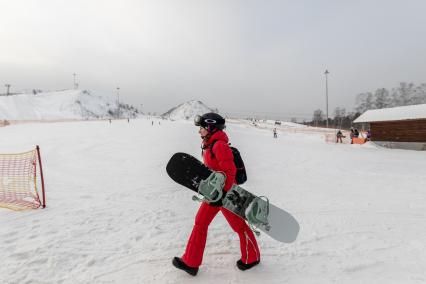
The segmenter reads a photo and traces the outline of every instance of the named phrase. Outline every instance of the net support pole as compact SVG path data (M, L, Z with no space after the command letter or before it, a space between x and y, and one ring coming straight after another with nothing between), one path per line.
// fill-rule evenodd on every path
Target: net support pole
M44 179L42 167L42 162L41 160L40 149L38 145L36 147L38 159L40 171L41 183L42 189L42 193L43 199L42 208L45 208L46 206L45 192Z

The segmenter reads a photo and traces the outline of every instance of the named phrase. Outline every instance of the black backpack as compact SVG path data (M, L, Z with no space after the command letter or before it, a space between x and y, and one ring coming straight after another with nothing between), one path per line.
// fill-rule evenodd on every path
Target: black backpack
M230 146L231 149L233 154L234 159L234 163L236 167L236 174L235 179L237 184L239 185L245 183L247 180L247 176L243 160L239 151L237 148ZM212 157L214 157L213 148L213 147L216 142L215 140L210 146Z

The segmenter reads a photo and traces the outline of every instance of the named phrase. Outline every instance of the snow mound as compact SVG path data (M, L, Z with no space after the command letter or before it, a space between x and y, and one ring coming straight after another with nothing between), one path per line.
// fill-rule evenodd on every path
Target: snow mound
M0 96L0 119L15 120L43 120L78 119L87 119L110 118L117 116L117 100L113 97L97 96L86 90L62 90L48 92L16 94L7 96ZM136 117L138 113L133 107L120 104L120 117Z
M191 101L186 102L179 105L171 109L162 115L163 118L167 118L171 120L189 120L193 119L196 115L201 115L205 113L212 112L219 112L217 111L219 110L210 108L200 101L195 100L191 100Z

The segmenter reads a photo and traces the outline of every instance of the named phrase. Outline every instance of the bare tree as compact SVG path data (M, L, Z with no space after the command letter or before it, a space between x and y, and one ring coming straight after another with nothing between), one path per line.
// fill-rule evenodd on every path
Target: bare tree
M392 105L395 106L404 106L412 104L413 95L415 92L415 87L413 83L411 83L401 82L399 87L392 89Z
M344 108L336 107L334 111L334 114L335 118L340 118L345 116L346 114L346 109Z
M356 96L356 103L355 101L356 106L355 108L357 112L363 113L364 112L366 108L365 103L366 93L361 93Z
M318 126L318 123L324 119L324 115L322 111L323 110L318 109L314 111L313 116L313 121L315 122L315 126Z
M414 92L412 98L412 104L425 104L426 102L426 84L424 83L414 89Z
M344 108L336 107L334 111L334 117L335 123L337 128L341 129L342 127L342 122L344 118L346 115L346 109Z
M379 88L381 89L377 89L374 94L374 98L375 102L374 101L375 107L375 108L380 109L384 108L389 107L391 106L391 102L390 95L388 90L384 88Z
M374 97L372 93L370 92L366 92L368 93L362 93L357 95L356 102L356 111L360 113L362 113L366 111L366 110L373 109L375 108L374 101Z

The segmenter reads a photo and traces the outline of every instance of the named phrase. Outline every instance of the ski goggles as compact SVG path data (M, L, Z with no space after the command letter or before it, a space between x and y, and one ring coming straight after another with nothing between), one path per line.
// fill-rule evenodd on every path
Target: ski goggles
M196 115L194 118L194 122L195 126L201 126L202 117L200 115Z
M203 117L199 115L196 115L194 118L194 122L195 126L198 126L205 127L211 124L215 125L217 122L216 120L212 119L203 119Z

